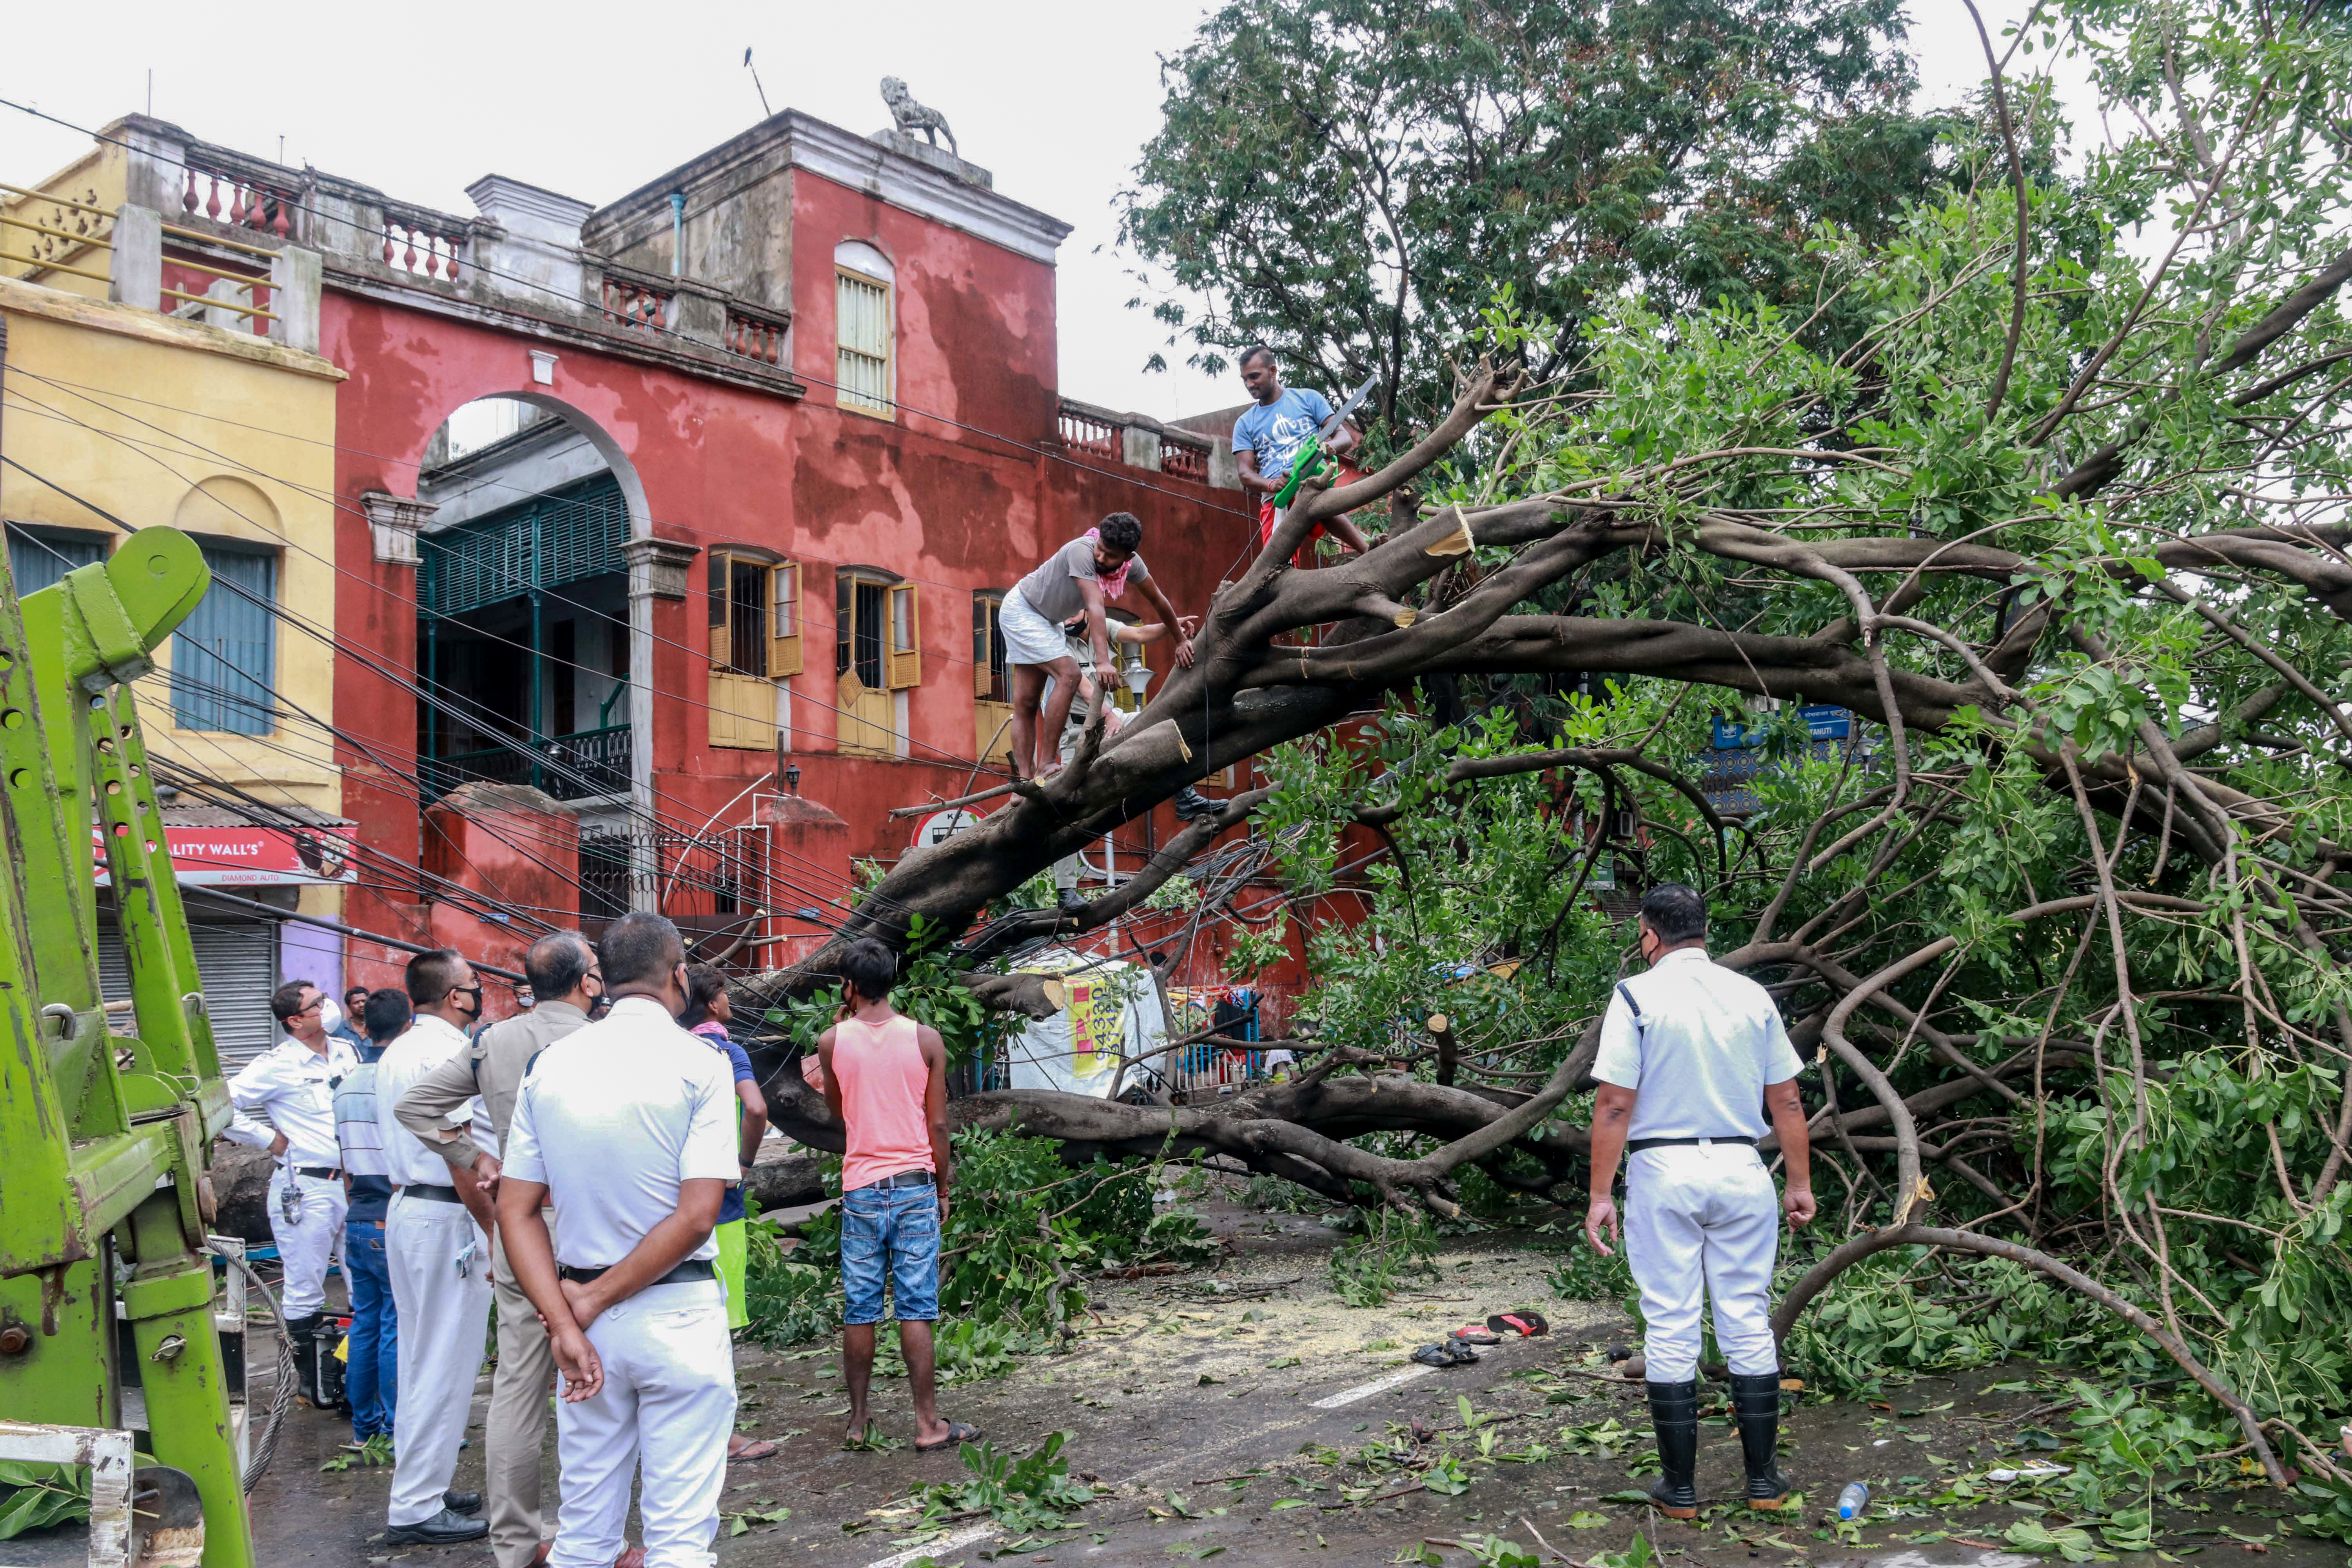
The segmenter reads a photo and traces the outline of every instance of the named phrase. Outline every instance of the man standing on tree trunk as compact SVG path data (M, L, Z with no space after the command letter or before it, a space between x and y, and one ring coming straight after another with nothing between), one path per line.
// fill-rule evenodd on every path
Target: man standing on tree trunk
M938 1031L895 1012L887 1001L896 975L897 957L877 942L861 937L847 943L839 961L846 1016L819 1037L824 1099L845 1130L840 1261L846 1299L844 1336L850 1441L863 1444L870 1436L867 1398L886 1280L889 1283L917 1423L917 1451L934 1450L981 1437L978 1427L942 1419L935 1408L933 1325L937 1320L940 1234L950 1208L951 1158L946 1109L944 1043Z
M1644 1312L1647 1389L1664 1472L1649 1490L1654 1505L1672 1518L1696 1517L1697 1378L1702 1290L1713 1300L1715 1337L1727 1363L1751 1509L1781 1509L1790 1495L1774 1463L1780 1410L1780 1368L1769 1300L1779 1237L1772 1184L1758 1150L1768 1109L1789 1173L1781 1206L1793 1227L1813 1219L1806 1119L1794 1080L1801 1067L1769 994L1754 982L1708 961L1704 900L1688 886L1668 883L1651 889L1642 903L1638 942L1651 972L1619 984L1606 1013L1592 1075L1598 1081L1591 1136L1591 1189L1584 1236L1604 1256L1618 1227L1611 1194L1621 1152L1628 1157L1628 1196L1623 1239Z
M1232 439L1241 487L1258 500L1260 549L1270 543L1276 521L1274 500L1287 480L1300 449L1332 416L1329 402L1312 390L1284 387L1274 350L1261 342L1244 350L1240 363L1242 377L1255 405L1235 421ZM1360 554L1370 547L1362 534L1344 516L1318 523L1301 545L1301 554L1316 537L1328 531L1347 548ZM1334 458L1345 458L1353 452L1360 437L1352 426L1343 425L1326 448Z
M1052 771L1057 764L1058 740L1078 682L1078 665L1066 651L1061 623L1082 615L1097 668L1110 669L1107 605L1131 584L1141 591L1167 626L1178 627L1176 663L1188 668L1193 661L1192 644L1174 609L1139 553L1144 530L1140 521L1128 512L1112 512L1086 535L1063 546L1007 593L998 614L1013 679L1012 753L1015 773L1025 780Z

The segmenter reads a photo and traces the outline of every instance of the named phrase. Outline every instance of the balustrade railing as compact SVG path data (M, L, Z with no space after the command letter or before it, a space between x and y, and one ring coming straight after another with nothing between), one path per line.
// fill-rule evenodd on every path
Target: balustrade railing
M728 352L772 366L781 366L786 330L783 326L730 309L727 315L724 345Z
M386 212L381 259L387 268L454 284L459 277L462 252L468 236L446 221L430 222Z
M1068 450L1118 461L1121 457L1121 428L1116 423L1064 405L1059 413L1059 435L1062 445Z
M1209 476L1209 449L1204 446L1195 446L1176 440L1163 432L1160 451L1160 469L1163 474L1206 483Z
M283 240L291 235L301 198L297 191L229 171L201 167L192 160L185 168L182 206L190 215L200 213L213 221L266 233Z
M654 334L668 324L668 310L675 291L661 290L637 281L607 274L603 280L603 309L608 320L624 326Z

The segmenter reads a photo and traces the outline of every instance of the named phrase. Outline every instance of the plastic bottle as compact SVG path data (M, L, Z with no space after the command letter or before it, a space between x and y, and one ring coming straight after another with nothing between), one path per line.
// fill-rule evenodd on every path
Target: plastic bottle
M1869 1489L1865 1483L1854 1481L1847 1484L1839 1496L1837 1506L1838 1518L1842 1521L1850 1521L1859 1519L1868 1508Z

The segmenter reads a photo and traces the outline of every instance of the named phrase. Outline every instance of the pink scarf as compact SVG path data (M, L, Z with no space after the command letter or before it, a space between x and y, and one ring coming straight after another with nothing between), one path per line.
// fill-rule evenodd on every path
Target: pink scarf
M1098 578L1099 586L1106 599L1114 600L1119 598L1125 590L1129 567L1133 564L1135 557L1130 555L1115 573ZM1083 537L1090 542L1098 542L1100 537L1099 529L1089 529Z

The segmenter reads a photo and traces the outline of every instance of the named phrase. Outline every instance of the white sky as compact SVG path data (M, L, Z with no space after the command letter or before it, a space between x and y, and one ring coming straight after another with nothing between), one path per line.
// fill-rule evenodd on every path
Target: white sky
M1237 378L1212 382L1172 363L1166 374L1141 369L1166 335L1144 312L1125 308L1138 291L1134 260L1117 252L1114 201L1159 119L1159 57L1181 47L1210 8L1192 0L1135 7L1057 0L994 5L913 0L828 6L696 0L657 7L524 5L499 0L474 8L315 7L261 29L190 24L186 8L125 0L98 16L67 7L28 7L10 18L0 95L91 128L145 105L148 68L154 69L152 112L209 141L305 163L448 212L472 213L463 187L494 171L602 205L751 125L762 112L741 54L750 46L771 106L797 108L861 133L889 123L877 84L891 73L949 119L966 158L993 171L997 190L1076 226L1060 254L1061 381L1068 396L1170 418L1242 402ZM1913 0L1914 37L1928 102L1951 103L1982 78L1974 28L1958 0ZM0 180L25 184L79 156L86 137L0 109ZM2021 16L2027 0L1982 0L1990 26Z

